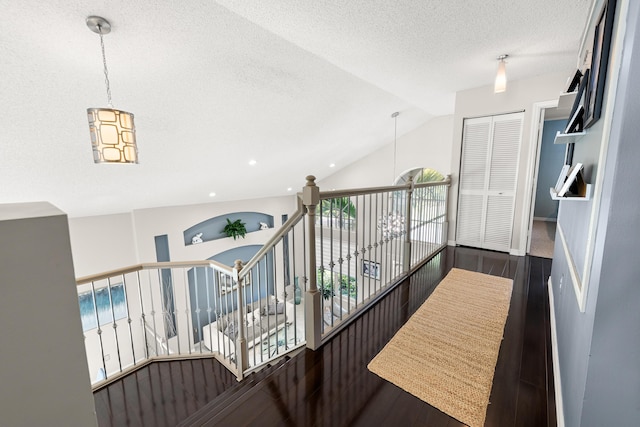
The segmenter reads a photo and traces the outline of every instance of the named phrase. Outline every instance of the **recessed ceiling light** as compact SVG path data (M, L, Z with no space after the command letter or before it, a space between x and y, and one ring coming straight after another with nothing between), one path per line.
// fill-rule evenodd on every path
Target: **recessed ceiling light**
M209 195L209 197L215 197L216 195L216 193L214 192L210 192Z
M288 187L287 190L288 191L292 191L292 187Z
M335 165L336 164L332 163L328 166L331 168L335 167Z
M249 165L253 166L257 164L257 161L252 159L252 160L249 161Z

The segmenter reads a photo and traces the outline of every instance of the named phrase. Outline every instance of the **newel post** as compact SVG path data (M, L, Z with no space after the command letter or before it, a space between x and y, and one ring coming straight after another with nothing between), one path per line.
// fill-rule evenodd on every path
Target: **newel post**
M405 236L404 249L403 272L408 273L411 268L411 258L412 254L411 239L411 223L412 219L411 215L412 209L412 201L414 189L414 184L413 177L409 177L409 181L408 183L409 187L407 191L405 218Z
M245 333L246 324L245 319L244 288L244 277L240 278L239 274L243 267L241 260L236 260L233 270L234 281L237 283L237 308L236 312L238 317L237 322L237 331L238 333L235 345L236 355L236 366L238 370L237 377L238 381L242 379L244 374L244 371L248 369L248 350Z
M302 192L302 200L307 210L308 224L308 237L309 271L308 270L309 285L305 297L305 321L307 348L314 350L320 347L321 339L321 324L322 320L321 305L321 296L318 290L317 285L316 241L315 222L316 209L320 201L319 190L315 183L315 176L310 175L306 177L307 182Z

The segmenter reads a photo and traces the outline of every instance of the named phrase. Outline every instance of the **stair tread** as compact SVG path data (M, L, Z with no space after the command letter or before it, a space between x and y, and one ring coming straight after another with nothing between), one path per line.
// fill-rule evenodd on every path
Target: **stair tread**
M285 365L290 358L286 357L274 365L270 365L257 372L252 373L246 378L222 393L203 407L183 421L179 425L184 427L191 426L202 426L205 422L209 423L215 420L224 413L225 408L229 408L233 403L239 400L245 395L251 392L255 385L268 378L271 374Z

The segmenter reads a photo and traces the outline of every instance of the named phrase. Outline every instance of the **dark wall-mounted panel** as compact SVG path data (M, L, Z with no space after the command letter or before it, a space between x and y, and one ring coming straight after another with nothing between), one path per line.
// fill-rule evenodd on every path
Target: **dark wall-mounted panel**
M172 274L172 270L169 268L160 269L162 281L162 292L163 306L166 310L168 314L164 317L165 329L167 332L167 338L175 337L177 333L175 304L174 299L170 297L173 293ZM154 237L156 250L156 260L159 262L167 262L171 261L170 257L168 239L168 235L160 235Z
M232 222L239 219L244 223L248 233L254 232L261 229L261 223L266 224L268 228L274 228L274 220L272 215L256 212L235 212L218 216L208 219L185 230L183 234L185 246L195 244L193 238L198 236L195 241L200 243L227 237L223 230L227 223L227 218Z

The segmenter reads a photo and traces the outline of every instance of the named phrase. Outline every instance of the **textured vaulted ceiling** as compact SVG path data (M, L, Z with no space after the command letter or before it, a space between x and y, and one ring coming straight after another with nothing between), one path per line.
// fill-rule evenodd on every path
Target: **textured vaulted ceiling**
M382 1L378 0L160 1L0 0L0 203L48 200L73 216L105 214L150 207L285 195L289 186L298 191L308 173L322 178L394 140L391 113L399 110L398 135L406 134L435 116L452 114L456 91L493 83L497 54L509 53L508 73L510 81L561 70L569 76L575 67L578 45L591 2L587 0L482 0L426 0ZM99 38L84 25L88 15L101 15L112 23L112 33L104 37L114 107L135 113L140 165L97 165L93 163L85 108L107 106Z

